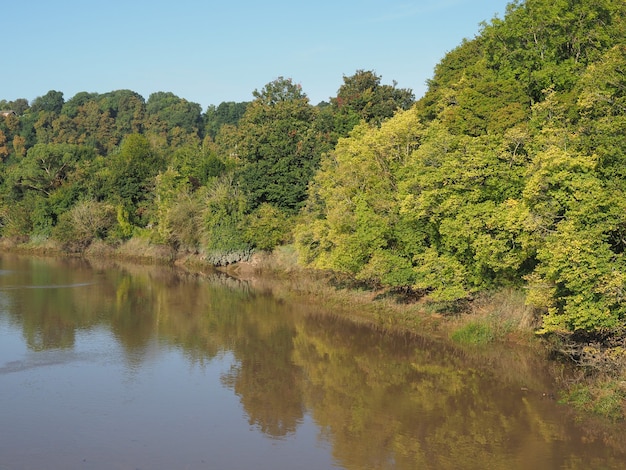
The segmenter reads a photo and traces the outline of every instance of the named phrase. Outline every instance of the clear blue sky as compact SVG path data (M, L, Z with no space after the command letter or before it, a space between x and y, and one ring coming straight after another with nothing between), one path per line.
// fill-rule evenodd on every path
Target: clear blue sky
M30 101L50 90L63 91L66 101L80 91L103 93L120 89L131 89L147 99L152 92L167 91L206 107L226 101L250 101L254 91L280 76L291 78L301 85L313 105L335 95L343 80L360 69L375 71L387 85L395 80L400 88L411 88L418 98L423 94L434 67L447 52L480 32L479 23L504 14L508 0L310 0L306 1L266 0L4 0L2 5L3 69L0 75L0 99L25 98Z

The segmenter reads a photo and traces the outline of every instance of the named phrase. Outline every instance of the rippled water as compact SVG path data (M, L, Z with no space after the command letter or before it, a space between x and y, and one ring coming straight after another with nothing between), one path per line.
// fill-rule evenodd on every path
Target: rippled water
M549 469L626 468L626 447L620 429L589 420L579 420L552 398L553 386L545 362L528 353L507 348L476 355L427 338L386 334L349 322L314 305L285 300L250 283L222 276L196 276L165 268L97 266L78 260L47 260L3 255L0 259L0 469L411 469Z

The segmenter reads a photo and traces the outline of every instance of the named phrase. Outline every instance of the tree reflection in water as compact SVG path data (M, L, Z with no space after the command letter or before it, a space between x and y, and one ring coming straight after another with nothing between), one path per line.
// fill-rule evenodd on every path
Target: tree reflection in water
M626 462L624 443L615 438L611 447L603 437L619 435L619 428L576 424L566 410L540 393L553 387L544 360L513 348L474 354L432 339L380 332L323 311L315 305L280 300L268 292L253 288L251 284L221 275L196 275L172 269L135 266L94 266L80 260L44 260L4 257L0 260L11 275L0 276L1 301L12 323L20 326L30 350L72 349L78 329L108 328L124 351L130 368L138 366L150 356L155 344L183 351L190 364L206 364L224 352L232 355L235 364L218 379L237 395L251 425L273 439L286 439L295 434L308 414L319 427L319 439L331 444L335 461L344 468L444 468L496 468L618 468ZM30 287L43 285L54 288L36 289Z

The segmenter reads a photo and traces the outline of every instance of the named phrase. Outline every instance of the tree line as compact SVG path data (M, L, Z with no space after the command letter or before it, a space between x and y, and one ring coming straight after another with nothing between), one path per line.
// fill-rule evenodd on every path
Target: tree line
M519 0L508 4L505 16L483 23L480 34L449 52L436 67L425 96L416 101L411 90L383 84L376 72L360 70L344 79L335 97L314 107L298 84L281 77L254 92L250 103L225 103L202 112L199 106L169 93L155 93L147 99L127 90L101 94L80 93L66 102L55 90L33 101L0 102L0 108L15 111L0 120L0 152L3 168L0 184L0 228L2 237L51 237L78 251L99 238L114 243L137 235L222 262L224 252L234 260L253 250L266 250L293 242L304 265L342 272L368 283L411 290L434 301L452 304L471 299L479 293L510 286L526 288L528 301L544 314L542 331L599 335L623 331L625 310L626 174L626 4L617 0Z
M298 84L281 76L254 93L252 102L224 102L203 112L200 106L167 92L153 93L147 100L131 90L120 90L103 94L80 92L65 102L62 92L53 90L33 100L0 101L0 153L3 169L0 181L0 235L20 239L54 238L70 250L82 250L98 238L113 243L135 236L144 237L155 243L167 243L180 250L201 253L209 257L229 254L228 260L237 261L237 256L255 249L269 249L289 239L293 220L307 198L307 185L318 167L322 153L327 152L362 119L373 122L390 118L397 109L408 109L415 101L411 90L381 83L381 77L370 71L358 70L353 76L345 77L336 97L314 106Z

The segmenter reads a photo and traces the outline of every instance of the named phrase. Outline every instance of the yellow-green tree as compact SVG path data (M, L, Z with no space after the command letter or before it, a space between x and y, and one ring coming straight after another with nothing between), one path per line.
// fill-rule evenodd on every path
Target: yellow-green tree
M349 138L340 140L335 150L325 157L311 188L305 220L296 230L296 239L303 261L319 268L332 269L352 274L359 278L376 280L395 285L412 284L411 259L406 246L406 236L420 238L419 234L412 233L412 229L405 225L400 213L398 201L398 182L406 161L419 143L422 131L422 126L415 112L406 110L377 128L364 123L356 127Z

